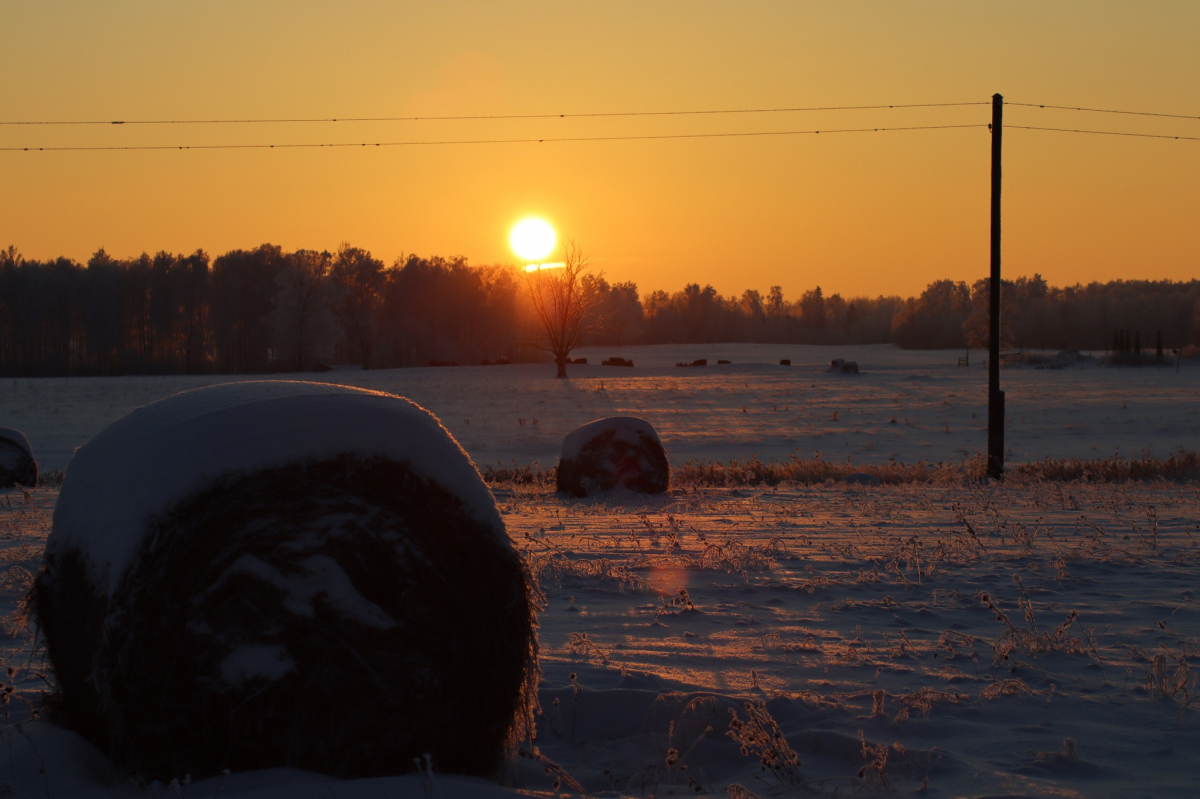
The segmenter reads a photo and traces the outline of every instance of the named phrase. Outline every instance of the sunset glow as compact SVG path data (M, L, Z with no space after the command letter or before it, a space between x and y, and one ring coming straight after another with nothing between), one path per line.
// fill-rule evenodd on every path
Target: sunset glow
M547 256L553 249L557 241L557 236L552 226L543 219L535 218L528 218L519 222L513 229L510 236L510 243L515 253L527 262L536 262Z
M1168 0L1154 6L1098 0L1093 14L1071 4L898 4L867 0L860 10L835 2L706 4L703 14L681 4L468 6L461 4L300 3L286 16L271 4L158 5L116 0L64 15L51 4L8 3L0 13L6 44L5 121L90 120L106 124L0 127L0 146L36 149L0 152L7 191L0 198L0 248L12 244L27 257L88 259L99 247L120 258L165 251L218 253L263 244L334 251L345 240L389 263L402 254L463 255L473 266L542 260L514 254L507 239L518 219L553 210L553 223L581 243L612 282L635 281L641 293L710 284L727 297L779 285L790 300L819 285L828 294L914 296L934 280L974 281L987 273L989 98L997 91L1014 104L1005 115L1005 275L1043 275L1051 285L1138 278L1188 279L1194 272L1200 143L1016 129L1015 125L1196 136L1195 120L1078 112L1038 104L1200 115L1194 88L1200 80L1200 3ZM139 120L243 120L337 118L336 123L134 125ZM859 110L673 115L666 112L849 107ZM156 151L50 151L58 146L162 146ZM353 59L328 46L331 37L356 43ZM902 104L979 102L976 106L915 108ZM538 42L537 58L511 42Z

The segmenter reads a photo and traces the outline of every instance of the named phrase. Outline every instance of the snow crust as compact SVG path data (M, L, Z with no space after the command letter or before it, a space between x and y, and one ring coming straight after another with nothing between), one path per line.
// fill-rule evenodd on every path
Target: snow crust
M30 444L27 438L22 431L12 428L0 427L0 439L7 439L15 444L33 459L33 452Z
M79 549L88 559L95 585L113 592L140 547L148 519L217 478L300 462L322 460L348 453L364 457L380 456L406 463L417 473L458 497L468 512L506 545L508 540L495 503L469 457L432 413L402 397L331 384L290 381L252 381L223 384L180 393L136 410L116 422L79 449L66 472L46 553ZM370 610L350 602L351 612L371 616ZM323 580L331 586L334 576L325 573Z
M613 441L619 441L635 446L640 444L642 434L661 445L661 441L652 425L640 418L628 416L617 416L597 420L583 425L573 430L563 439L560 461L574 460L578 458L583 447L599 435L609 431L613 432Z

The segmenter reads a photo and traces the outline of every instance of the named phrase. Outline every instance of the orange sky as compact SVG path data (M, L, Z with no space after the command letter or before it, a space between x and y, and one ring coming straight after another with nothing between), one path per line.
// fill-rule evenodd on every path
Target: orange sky
M0 4L4 48L0 120L398 116L625 111L984 101L996 90L1017 101L1200 115L1200 2L814 2L402 3L386 2L77 2ZM541 214L581 245L612 280L635 280L643 291L709 282L726 295L780 283L790 298L815 285L846 295L915 294L933 279L975 280L987 272L989 136L978 129L725 139L296 150L0 153L0 248L12 242L28 257L86 257L99 246L120 257L156 250L221 252L268 241L289 248L333 249L346 240L390 262L402 253L465 255L474 263L512 262L507 232L521 215ZM1053 284L1121 278L1193 278L1200 249L1200 141L1153 140L1008 130L1005 137L1005 275L1041 273ZM988 122L990 110L982 107L656 118L200 126L0 127L0 145L272 143L386 141L789 130ZM1005 123L1200 135L1200 122L1008 107Z

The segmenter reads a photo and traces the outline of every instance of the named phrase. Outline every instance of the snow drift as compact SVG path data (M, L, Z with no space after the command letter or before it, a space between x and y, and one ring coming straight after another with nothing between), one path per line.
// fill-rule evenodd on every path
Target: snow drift
M177 395L132 412L81 449L67 471L46 549L46 566L35 588L35 609L57 677L59 720L87 736L125 768L156 780L286 765L350 778L413 771L415 759L429 753L440 771L492 776L530 723L535 649L529 585L493 500L470 460L432 414L400 397L325 384L274 381L224 384Z

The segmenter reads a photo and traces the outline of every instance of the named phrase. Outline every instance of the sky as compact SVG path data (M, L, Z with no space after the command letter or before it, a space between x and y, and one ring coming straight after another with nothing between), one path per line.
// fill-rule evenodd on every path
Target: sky
M780 285L790 299L819 284L827 295L917 294L933 279L975 281L988 273L991 94L1004 94L1004 275L1042 275L1053 285L1120 279L1195 278L1200 240L1200 141L1103 136L1015 129L1023 125L1200 137L1200 121L1022 107L1019 102L1200 116L1200 2L1151 0L1067 2L652 2L561 3L205 0L192 3L0 0L0 121L246 119L562 114L954 103L981 105L915 109L505 120L169 125L0 125L0 147L415 142L825 130L814 135L294 149L0 152L0 247L14 245L28 258L86 258L100 246L116 257L201 248L211 255L268 242L290 248L333 249L347 241L390 263L404 254L466 256L472 264L515 263L508 232L525 215L542 216L578 245L610 281L635 280L642 292L708 283L725 295ZM954 129L840 133L836 129L970 124Z

